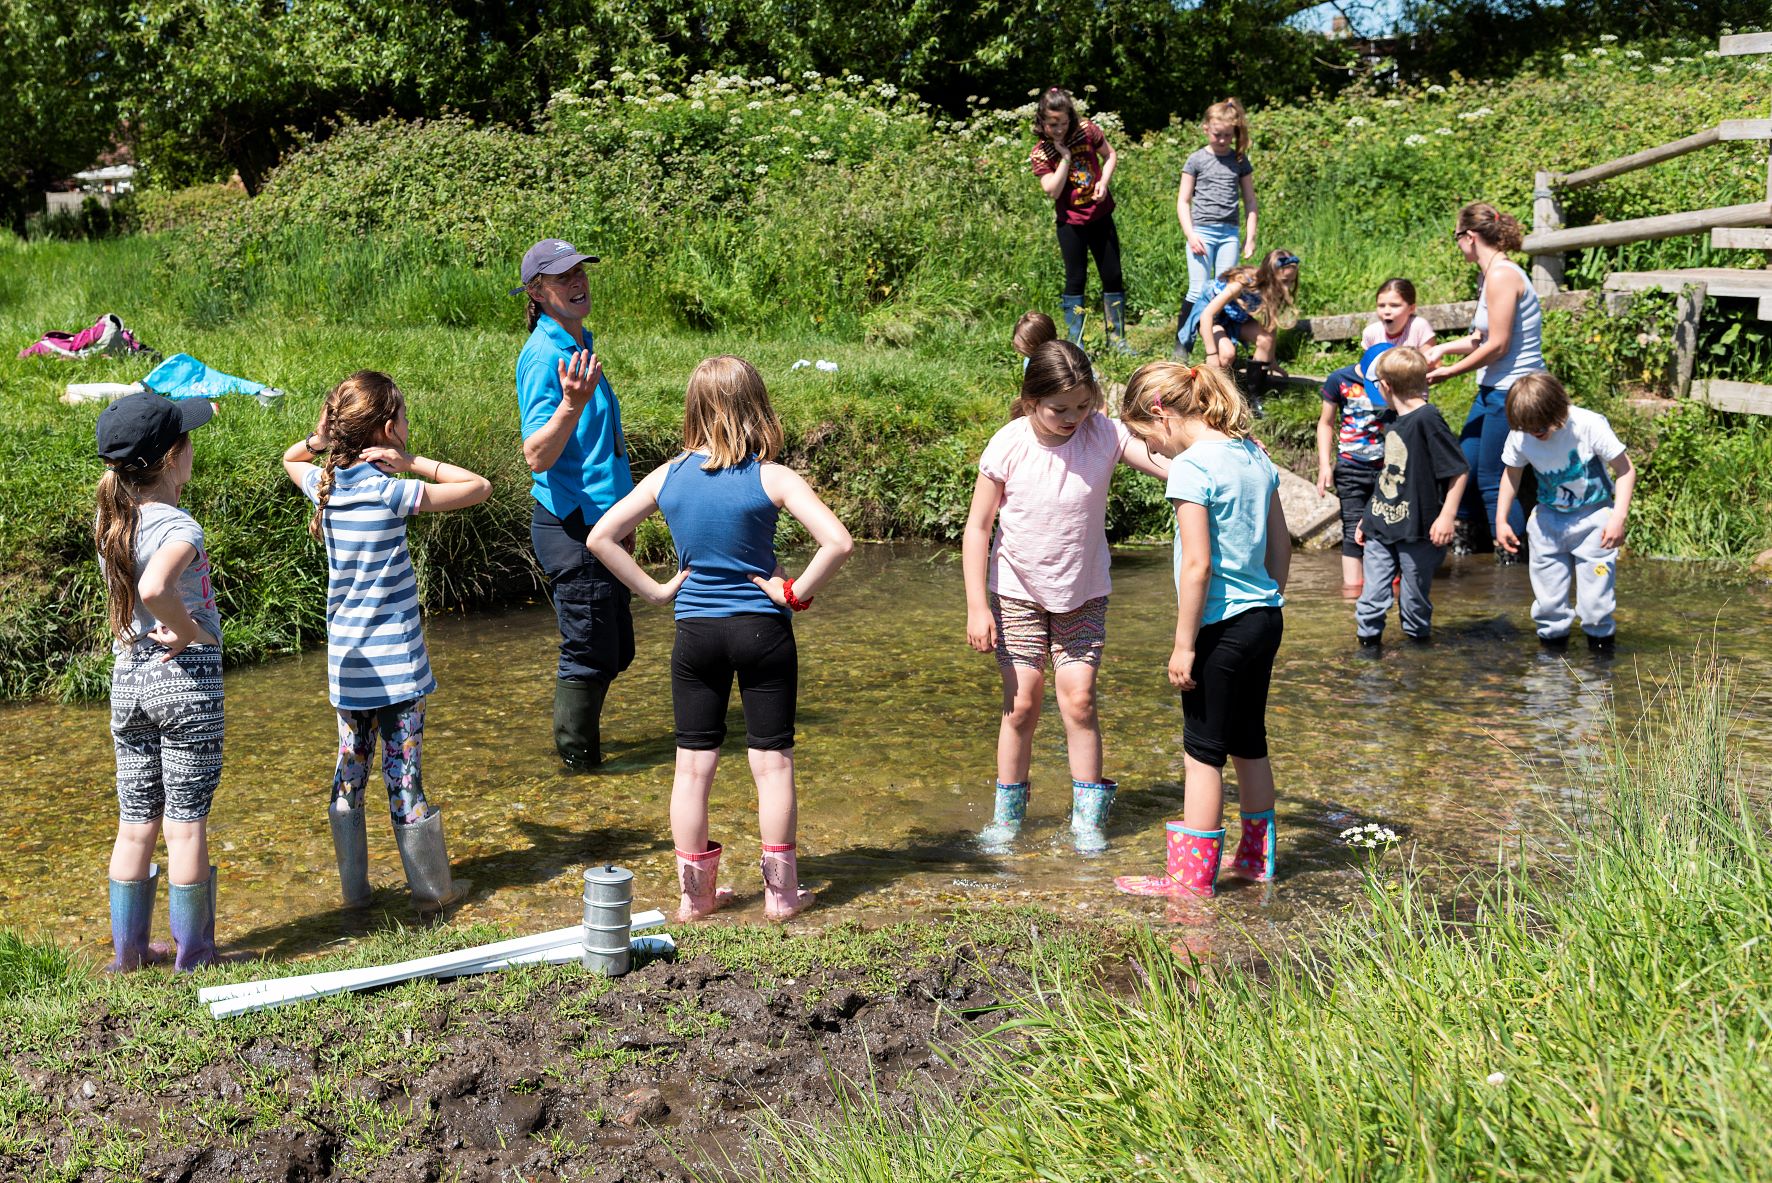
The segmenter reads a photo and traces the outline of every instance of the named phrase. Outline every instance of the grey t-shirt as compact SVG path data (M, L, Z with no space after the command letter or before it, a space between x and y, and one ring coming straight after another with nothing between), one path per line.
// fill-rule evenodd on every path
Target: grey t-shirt
M156 552L166 545L185 541L196 549L196 555L179 576L178 589L182 603L200 628L219 642L221 627L210 578L210 564L205 547L203 530L188 513L174 506L151 501L140 505L135 549L134 576L138 580ZM144 644L148 634L159 622L138 598L134 615L134 645ZM122 653L131 646L119 638L113 642L113 652Z
M1192 211L1194 224L1209 223L1237 224L1240 199L1240 179L1253 173L1253 167L1246 157L1240 157L1235 153L1218 155L1204 146L1190 155L1184 165L1184 173L1195 177Z

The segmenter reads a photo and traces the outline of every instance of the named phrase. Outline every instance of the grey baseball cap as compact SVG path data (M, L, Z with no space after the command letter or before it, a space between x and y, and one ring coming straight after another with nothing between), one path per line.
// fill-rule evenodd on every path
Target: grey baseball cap
M558 238L547 238L537 242L526 251L521 264L520 277L521 286L511 289L510 295L522 294L530 282L540 275L554 275L561 274L582 263L597 263L600 257L586 255L578 251L572 244Z

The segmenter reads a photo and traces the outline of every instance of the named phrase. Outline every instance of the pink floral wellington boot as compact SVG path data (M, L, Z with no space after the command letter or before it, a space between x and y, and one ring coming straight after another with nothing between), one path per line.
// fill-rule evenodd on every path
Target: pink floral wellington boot
M765 886L765 915L771 921L783 921L810 907L814 901L814 893L800 888L797 871L797 844L775 844L763 843L762 847L761 868Z
M676 916L677 922L687 922L701 919L729 903L733 896L731 888L717 888L719 865L723 849L721 844L709 841L703 853L690 855L680 850L676 851L681 897Z
M1277 841L1274 809L1243 814L1241 820L1241 837L1230 868L1232 874L1258 882L1270 882L1275 875Z
M1122 876L1115 879L1116 888L1125 894L1148 896L1171 896L1190 895L1209 898L1215 896L1225 830L1203 831L1188 829L1179 822L1168 822L1166 826L1167 849L1166 858L1167 874L1160 876Z

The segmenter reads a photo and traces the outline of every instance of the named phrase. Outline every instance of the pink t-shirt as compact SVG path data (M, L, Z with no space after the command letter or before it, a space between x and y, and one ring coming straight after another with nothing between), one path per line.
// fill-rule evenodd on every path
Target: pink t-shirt
M1376 320L1366 326L1361 337L1361 350L1386 341L1395 346L1404 346L1421 349L1436 340L1436 331L1418 314L1411 316L1400 336L1392 338L1387 335L1383 323Z
M1056 447L1040 443L1029 418L1018 418L995 433L980 458L979 473L1005 486L989 566L989 589L1002 596L1032 602L1049 612L1068 612L1110 592L1110 555L1104 526L1111 478L1131 435L1126 426L1097 411L1079 425L1072 437Z

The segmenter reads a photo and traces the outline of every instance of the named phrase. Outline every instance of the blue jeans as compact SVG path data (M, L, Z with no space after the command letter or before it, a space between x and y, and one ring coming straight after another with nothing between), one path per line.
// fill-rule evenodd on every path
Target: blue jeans
M1460 435L1460 441L1471 475L1459 513L1460 517L1475 517L1480 513L1494 535L1499 492L1504 470L1502 454L1509 428L1505 412L1505 389L1489 386L1480 386ZM1510 511L1509 523L1517 535L1523 536L1526 526L1524 509L1517 497Z
M1238 225L1234 223L1196 223L1195 233L1206 247L1206 255L1196 255L1191 250L1187 253L1188 287L1185 300L1197 302L1209 281L1237 263L1240 246Z

